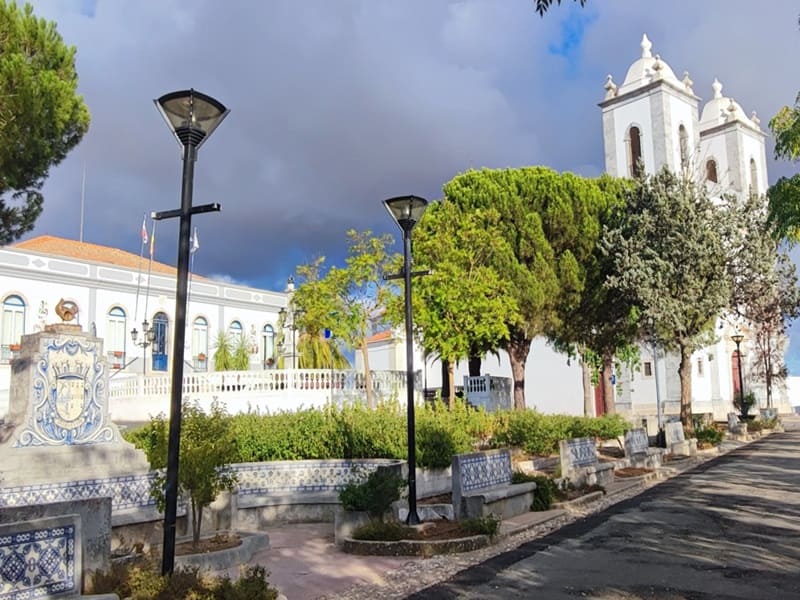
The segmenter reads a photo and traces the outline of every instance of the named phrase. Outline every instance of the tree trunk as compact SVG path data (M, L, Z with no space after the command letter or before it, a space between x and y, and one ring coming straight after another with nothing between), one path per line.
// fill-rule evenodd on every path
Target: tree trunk
M693 431L692 414L692 398L691 375L692 365L691 360L692 350L689 346L679 343L680 357L678 372L680 380L681 394L680 416L681 422L684 428L691 432Z
M373 407L373 402L371 376L369 365L368 350L367 340L364 336L361 343L361 349L365 373L364 374L365 389L366 393L366 404L367 408L372 409Z
M451 385L450 376L449 378L450 368L449 361L442 358L440 362L441 366L441 379L442 383L441 392L441 397L442 401L450 398L451 394L451 390L454 389Z
M198 505L193 498L191 501L192 533L192 540L193 548L197 549L200 539L203 506Z
M613 370L613 355L607 352L603 354L602 367L602 383L603 399L605 414L612 415L616 413L614 395L614 386L612 382Z
M455 396L454 373L454 362L447 361L448 366L448 370L447 377L449 393L448 400L448 405L452 410L455 406Z
M772 373L773 375L772 366L771 341L771 335L767 334L765 342L766 349L765 356L765 376L766 398L766 408L772 408Z
M587 417L591 417L595 416L594 401L594 392L592 384L591 370L586 361L584 356L581 356L581 368L582 374L583 394L584 416Z
M528 355L530 350L531 342L522 332L516 331L511 333L507 348L511 365L513 382L514 406L515 410L524 410L526 407L525 392L525 367Z
M481 374L482 357L478 355L477 356L471 355L468 361L469 377L479 377Z

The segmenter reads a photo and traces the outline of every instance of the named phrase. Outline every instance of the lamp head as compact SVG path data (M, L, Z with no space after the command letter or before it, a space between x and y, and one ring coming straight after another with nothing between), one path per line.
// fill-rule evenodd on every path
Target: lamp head
M138 330L134 327L131 331L131 337L134 344L136 344L138 337Z
M744 337L741 333L736 333L731 336L731 338L737 346L743 341Z
M409 233L421 218L428 204L427 200L416 196L411 195L391 198L383 201L384 205L394 220L404 233Z
M192 89L166 94L154 101L159 110L181 146L192 145L198 149L227 115L230 111L221 103L215 99Z

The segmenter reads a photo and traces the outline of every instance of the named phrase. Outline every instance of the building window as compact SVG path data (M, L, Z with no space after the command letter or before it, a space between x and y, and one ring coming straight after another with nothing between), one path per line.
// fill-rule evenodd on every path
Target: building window
M698 358L697 361L697 372L699 377L703 377L704 375L704 363L702 358Z
M758 193L758 173L756 163L752 157L750 160L750 193Z
M6 298L3 304L2 335L1 340L1 357L4 362L10 360L19 349L21 337L24 333L25 315L25 310L26 306L22 298L16 295L11 295Z
M233 347L237 346L242 338L243 334L243 327L240 321L235 320L230 323L228 331Z
M126 312L120 307L114 307L108 312L107 319L107 327L105 343L108 361L112 368L116 369L120 369L125 366L126 334Z
M641 138L641 134L639 129L636 125L629 128L628 144L629 166L629 173L631 177L638 177L642 175L643 168L642 165Z
M706 180L709 182L718 183L717 165L715 159L709 159L706 163Z
M202 317L198 317L193 321L192 334L192 349L193 365L196 371L208 371L208 325L206 319Z
M653 375L652 362L648 361L644 361L642 367L643 365L643 376L646 377L652 377Z
M168 367L167 340L168 342L168 316L163 312L159 312L153 317L154 340L152 346L152 367L154 371L167 371Z
M263 346L263 368L272 368L274 365L274 349L275 335L273 327L267 323L262 330Z
M678 131L679 135L680 163L682 169L686 169L688 166L688 134L685 126L681 124Z

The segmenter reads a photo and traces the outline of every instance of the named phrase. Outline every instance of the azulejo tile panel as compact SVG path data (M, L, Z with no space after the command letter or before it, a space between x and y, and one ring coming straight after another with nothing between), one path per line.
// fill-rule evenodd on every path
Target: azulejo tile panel
M0 506L22 506L99 497L112 497L112 511L154 506L155 502L149 494L155 473L125 476L49 484L39 484L4 488L0 488Z
M471 491L494 486L507 484L511 482L511 463L510 452L500 452L491 454L477 454L459 457L459 465L462 491Z
M326 460L328 461L300 461L280 463L263 463L244 465L235 465L232 470L237 475L239 495L256 495L272 493L289 493L339 491L350 481L361 479L368 473L378 468L382 463L339 461Z
M75 525L63 525L0 535L0 600L24 600L49 597L54 594L76 591L75 538Z

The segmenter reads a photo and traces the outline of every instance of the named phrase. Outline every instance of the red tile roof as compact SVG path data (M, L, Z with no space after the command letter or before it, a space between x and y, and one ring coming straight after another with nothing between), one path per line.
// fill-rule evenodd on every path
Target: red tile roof
M388 340L392 338L392 330L386 330L375 334L366 339L367 344Z
M13 244L12 248L31 251L49 255L96 262L145 271L149 268L150 259L147 253L142 257L120 249L48 235L44 235ZM174 267L153 260L151 268L152 272L175 276L178 270Z

